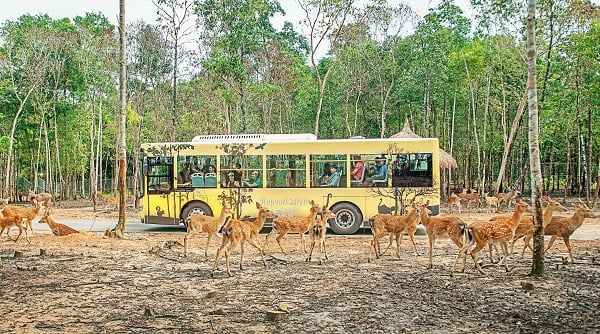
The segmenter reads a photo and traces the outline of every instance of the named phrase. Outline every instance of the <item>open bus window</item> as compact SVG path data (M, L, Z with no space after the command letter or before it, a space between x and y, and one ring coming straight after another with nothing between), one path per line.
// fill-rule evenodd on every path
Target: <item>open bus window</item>
M262 155L229 156L223 155L220 159L220 168L219 172L220 178L220 188L239 187L255 187L260 188L263 186L262 163Z
M217 177L215 164L216 160L216 156L206 155L200 155L196 156L179 156L178 159L177 188L216 188L217 182Z
M268 155L266 158L267 180L267 187L274 188L284 188L305 187L306 171L306 157L303 155Z
M393 168L392 185L395 187L433 187L432 162L432 153L412 153L410 154L396 154L393 163Z
M346 155L310 155L311 167L310 172L311 174L311 187L346 187Z
M149 157L147 159L148 163L147 180L149 194L154 194L169 193L173 187L173 163L171 157Z
M355 154L350 156L351 160L350 159L351 165L350 172L351 187L386 187L388 183L387 182L390 173L388 160L385 154Z

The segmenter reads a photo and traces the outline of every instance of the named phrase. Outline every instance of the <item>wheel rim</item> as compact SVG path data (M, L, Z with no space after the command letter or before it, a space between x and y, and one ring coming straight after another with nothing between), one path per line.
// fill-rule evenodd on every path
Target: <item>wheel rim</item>
M193 207L195 208L191 208L191 209L188 213L187 217L185 218L189 218L196 215L206 215L206 211L199 207Z
M336 212L335 224L339 227L343 229L349 229L355 224L356 220L355 214L350 210L346 209L342 209Z

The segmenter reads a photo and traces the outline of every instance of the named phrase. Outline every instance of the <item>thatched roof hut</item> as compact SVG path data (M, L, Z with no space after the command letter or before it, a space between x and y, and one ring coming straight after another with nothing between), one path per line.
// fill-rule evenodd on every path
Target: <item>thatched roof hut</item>
M439 155L440 169L444 170L452 168L457 168L458 166L457 161L448 153L442 149L439 149ZM420 136L414 133L409 124L408 119L406 119L403 127L401 131L391 136L391 138L421 138Z

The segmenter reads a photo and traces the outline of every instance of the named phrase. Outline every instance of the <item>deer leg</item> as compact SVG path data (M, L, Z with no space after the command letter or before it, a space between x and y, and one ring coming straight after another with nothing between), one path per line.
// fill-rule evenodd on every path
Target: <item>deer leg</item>
M223 236L221 245L218 249L216 253L214 266L213 271L218 269L218 262L219 256L221 252L225 247L228 241L228 238L224 237Z
M485 243L479 244L478 242L476 246L471 252L471 256L474 263L479 273L483 274L484 275L486 274L481 267L477 261L477 255L480 250L485 246Z
M381 256L385 255L387 252L391 247L394 240L394 234L390 233L389 236L389 241L387 246L383 253L380 252L380 255ZM380 251L379 244L378 242L378 246L379 250Z
M432 263L432 254L435 238L433 235L429 235L429 258L428 269L432 269L433 268Z
M306 248L305 242L304 233L300 233L301 240L303 248L305 254L308 254L308 252Z
M400 249L401 239L402 237L401 232L397 232L395 236L396 240L396 247L397 247L396 252L396 256L399 260L400 258Z
M547 247L545 252L546 252L550 249L557 238L556 236L552 236Z
M265 241L263 245L263 251L264 251L268 243L268 238L277 232L277 230L274 225L272 229L265 237Z
M570 258L571 258L571 263L573 263L575 262L574 259L572 252L572 250L569 239L569 236L564 236L563 239L566 246L568 250Z
M305 261L305 262L309 262L311 260L314 247L315 247L316 240L312 239L314 240L311 240L311 242L310 251Z
M463 259L462 263L463 265L461 271L462 272L464 272L466 265L466 258L469 245L465 245L460 248L451 270L452 273L455 272L455 268L457 263L458 263L458 260L462 258Z
M328 261L328 256L327 254L325 241L325 237L324 236L322 241L323 245L323 248L326 261L327 259Z
M415 238L414 235L414 231L413 233L409 233L409 238L410 238L415 250L416 255L419 256L420 256L420 253L418 251Z
M16 243L22 234L23 233L23 229L19 226L17 226L19 230L19 233L17 237L14 241Z
M251 239L247 241L251 246L255 247L259 252L261 256L263 264L266 268L266 261L264 257L264 253L261 248L260 248L258 244L256 244L255 240Z
M322 248L323 244L322 246L323 241L321 239L319 242L319 264L322 265L322 256L323 250Z
M495 263L493 256L492 248L492 244L490 244L488 245L489 251L489 255L491 263Z
M506 272L509 272L509 270L507 262L508 261L507 259L509 254L508 251L508 244L507 242L503 242L500 244L503 252L504 256L502 261L505 267Z
M525 250L528 248L531 248L530 243L530 239L531 241L532 236L526 236L524 240L524 244L522 252L521 257L524 257ZM513 243L514 245L514 240ZM532 251L533 253L533 248Z
M281 239L287 235L287 232L283 232L285 233L279 234L276 238L276 240L280 248L282 253L285 254L286 254L286 253L283 248L281 243Z
M240 244L241 249L240 254L240 262L239 267L241 272L243 269L243 263L244 249L245 241L243 240L241 240L241 246Z
M207 241L205 249L205 257L208 257L208 250L210 243L211 240L213 236L213 234L209 232L207 237Z
M231 246L230 246L225 250L226 266L227 275L231 277L232 275L230 271L230 260L231 250Z

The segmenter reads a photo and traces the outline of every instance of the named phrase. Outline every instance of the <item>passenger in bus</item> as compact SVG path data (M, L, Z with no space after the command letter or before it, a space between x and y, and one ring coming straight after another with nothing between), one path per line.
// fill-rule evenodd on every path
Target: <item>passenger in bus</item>
M337 170L337 166L331 164L330 168L331 174L328 179L327 183L321 186L328 187L339 187L340 179L341 178L339 173Z
M289 169L285 168L284 167L284 162L282 161L278 161L277 166L277 168L275 168L271 169L270 174L271 179L272 178L274 187L288 187L289 185Z
M234 174L234 179L239 183L237 184L242 184L242 172L241 165L238 161L235 165L234 170L232 171Z
M257 171L252 171L250 177L246 180L243 182L244 186L249 187L262 187L262 180L259 175L259 172Z
M362 160L360 155L357 155L352 158L355 160L353 169L351 173L352 177L354 181L362 181L363 176L364 164Z
M206 176L215 176L216 174L216 168L213 166L208 166L207 172L204 172Z
M324 170L323 174L319 177L319 180L318 180L321 185L327 185L332 174L331 168L331 164L328 162L327 161L324 165Z
M388 167L386 163L386 159L384 157L380 157L378 158L377 159L377 174L372 176L373 181L374 180L383 180L387 179Z
M207 173L215 173L216 169L215 165L211 163L211 161L210 157L207 157L205 161L205 164L203 165L202 172ZM212 168L212 171L209 170Z
M222 186L228 188L240 187L240 183L236 180L235 179L235 173L232 171L230 171L227 175L227 180L223 180Z

